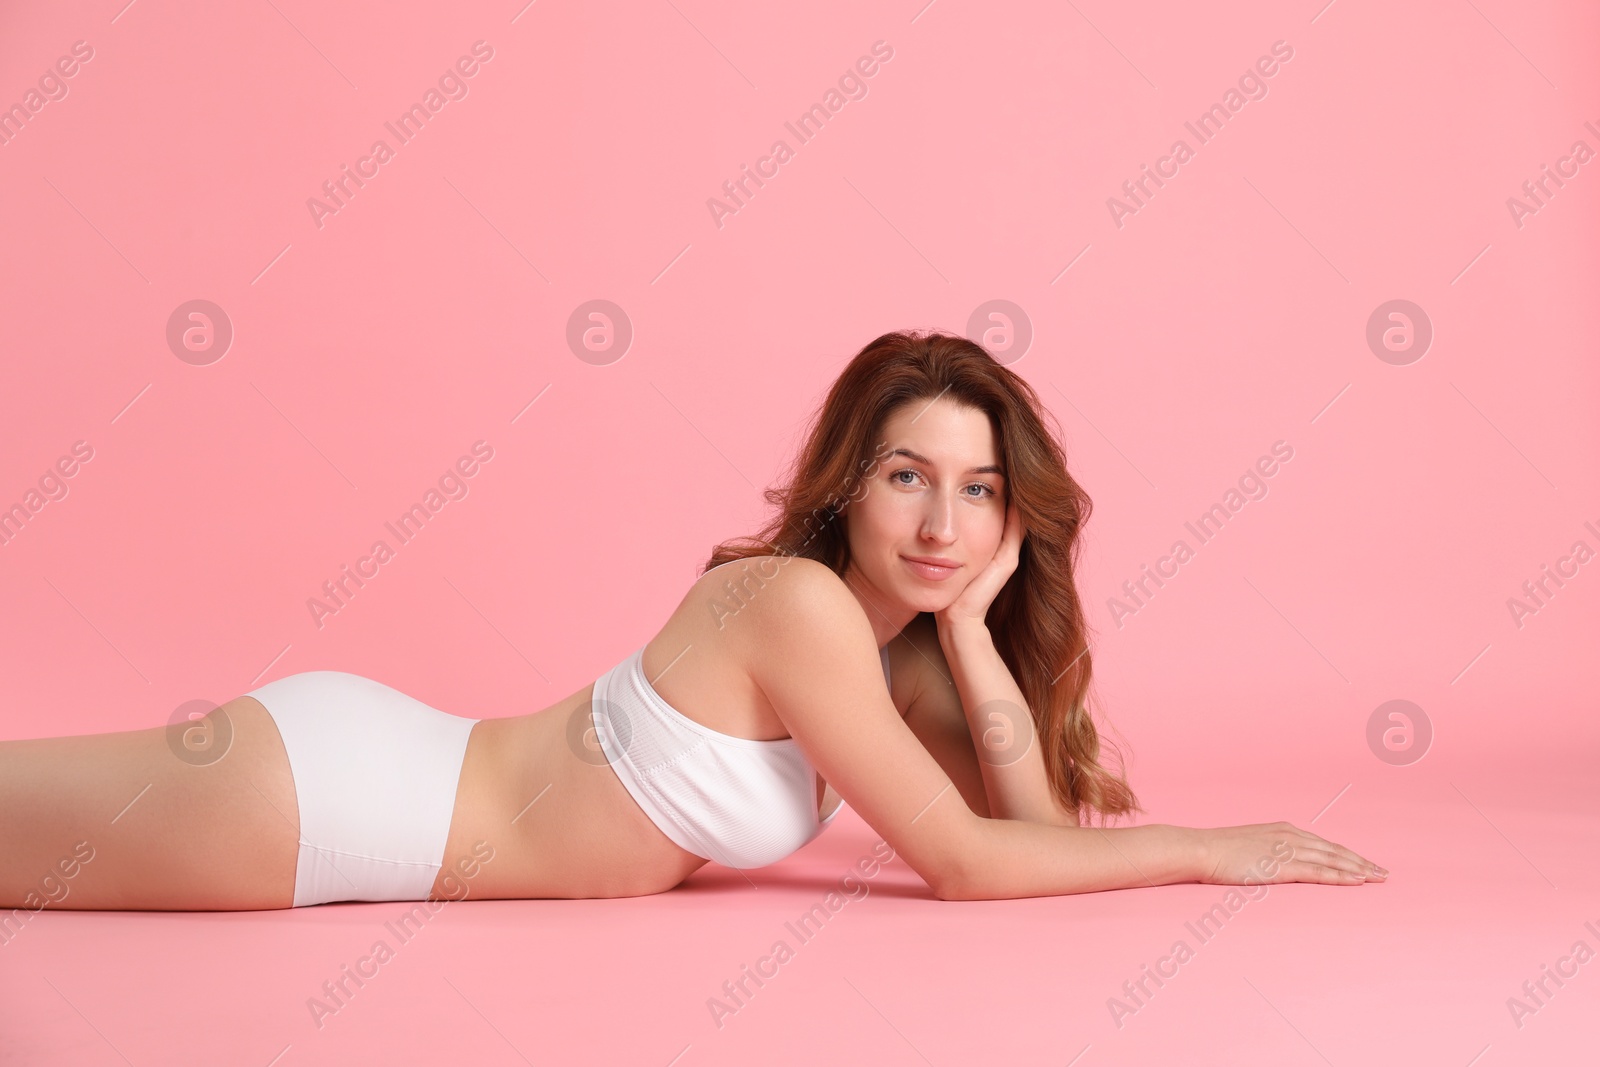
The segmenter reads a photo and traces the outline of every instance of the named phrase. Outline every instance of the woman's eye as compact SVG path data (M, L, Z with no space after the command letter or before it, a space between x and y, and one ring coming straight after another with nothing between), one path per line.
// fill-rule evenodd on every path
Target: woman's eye
M996 491L986 483L974 483L964 488L967 490L976 489L981 491L975 494L965 493L975 499L980 499L997 496ZM912 482L900 479L902 475L907 475L913 478L920 477L916 471L910 468L904 468L894 472L888 478L897 484L906 485L912 484Z

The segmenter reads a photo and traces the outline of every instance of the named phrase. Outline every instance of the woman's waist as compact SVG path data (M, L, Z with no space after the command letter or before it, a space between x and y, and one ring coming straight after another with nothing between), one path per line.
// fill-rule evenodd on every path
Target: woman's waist
M627 792L601 751L589 721L592 685L536 713L480 722L478 729L485 730L484 788L490 796L488 824L507 845L505 870L538 896L615 896L660 892L678 883L705 860L684 851L662 834Z

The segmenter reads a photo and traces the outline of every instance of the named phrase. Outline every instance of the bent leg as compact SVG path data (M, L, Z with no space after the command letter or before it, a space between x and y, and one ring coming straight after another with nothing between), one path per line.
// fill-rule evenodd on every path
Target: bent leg
M0 742L0 909L256 910L292 907L300 825L294 785L285 748L270 714L252 697L238 697L189 725L90 735Z

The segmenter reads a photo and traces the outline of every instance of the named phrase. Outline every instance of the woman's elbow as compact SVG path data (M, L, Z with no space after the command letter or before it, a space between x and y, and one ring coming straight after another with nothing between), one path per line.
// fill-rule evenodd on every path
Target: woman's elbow
M981 866L962 864L955 864L945 869L937 879L929 882L930 888L936 898L943 901L967 901L992 899L993 895L989 888L993 880L984 878Z
M973 815L962 824L961 831L943 839L939 857L929 865L929 870L924 879L937 899L950 901L981 899L983 895L981 875L984 867L982 855L988 819Z
M964 883L952 877L947 876L934 881L930 881L930 888L936 899L943 901L953 901L974 899L967 889Z
M905 850L900 850L900 857L924 883L936 899L943 900L964 899L968 883L964 868L955 854L942 847L935 851L926 852L915 856Z

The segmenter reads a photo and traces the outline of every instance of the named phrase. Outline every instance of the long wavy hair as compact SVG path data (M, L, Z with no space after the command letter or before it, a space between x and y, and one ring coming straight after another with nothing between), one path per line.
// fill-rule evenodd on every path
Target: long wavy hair
M1030 385L969 339L933 331L897 331L882 335L865 346L842 371L807 428L804 440L784 483L764 493L778 513L757 535L717 544L706 569L740 558L774 555L801 556L822 562L843 578L851 557L843 523L835 521L849 500L860 496L880 454L874 447L889 414L904 403L946 397L987 414L996 433L1008 492L1027 528L1016 570L992 602L985 620L999 652L1026 699L1042 747L1046 772L1056 799L1082 826L1097 811L1101 820L1142 810L1124 777L1102 765L1102 740L1088 709L1092 675L1087 622L1074 577L1082 545L1080 537L1093 507L1089 496L1067 470L1064 450L1045 422L1055 423ZM1108 740L1106 758L1122 765L1120 754Z

